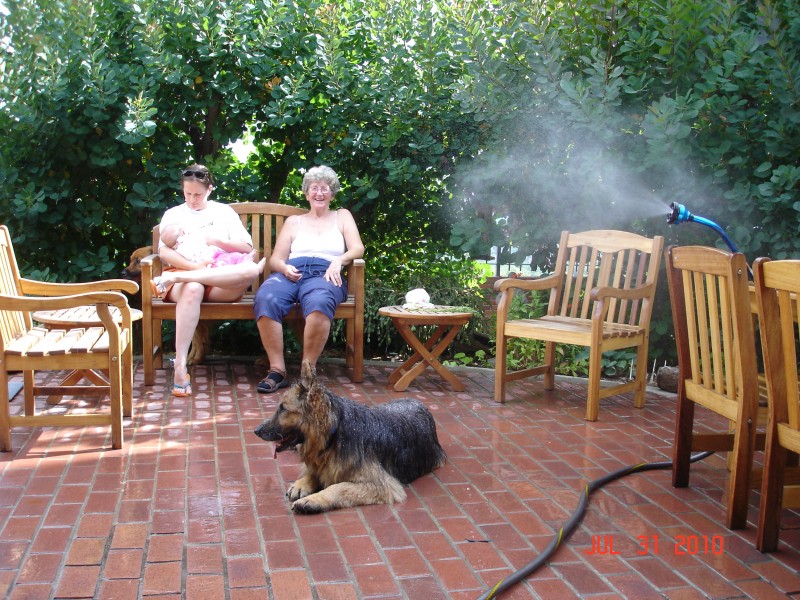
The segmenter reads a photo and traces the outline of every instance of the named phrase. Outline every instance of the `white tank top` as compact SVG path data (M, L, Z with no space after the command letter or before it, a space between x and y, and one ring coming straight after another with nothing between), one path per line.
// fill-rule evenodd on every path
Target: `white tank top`
M290 247L289 259L300 257L315 257L330 261L341 256L346 250L344 237L337 224L338 211L336 210L332 227L319 234L307 230L303 225L306 221L306 216L300 217L297 234Z

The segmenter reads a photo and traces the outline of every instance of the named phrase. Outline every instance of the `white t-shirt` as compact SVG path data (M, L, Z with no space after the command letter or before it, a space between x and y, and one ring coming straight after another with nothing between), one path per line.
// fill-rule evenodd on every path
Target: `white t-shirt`
M252 239L248 231L242 224L239 216L229 205L209 200L204 209L197 211L192 210L184 203L169 209L165 212L160 223L161 231L168 225L177 224L189 235L202 235L204 240L207 235L218 238L242 242L252 245ZM159 249L165 245L159 240Z

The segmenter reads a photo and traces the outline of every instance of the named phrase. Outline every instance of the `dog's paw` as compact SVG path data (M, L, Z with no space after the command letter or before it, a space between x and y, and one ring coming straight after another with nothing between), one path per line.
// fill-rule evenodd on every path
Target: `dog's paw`
M313 479L306 476L304 476L294 482L288 489L286 496L290 501L295 501L301 498L308 496L317 492L319 488L315 487Z
M293 485L288 488L288 489L285 495L288 500L293 501L298 500L301 496L300 491Z
M311 496L308 496L295 501L291 506L292 511L297 514L317 514L325 511L327 509L313 500Z

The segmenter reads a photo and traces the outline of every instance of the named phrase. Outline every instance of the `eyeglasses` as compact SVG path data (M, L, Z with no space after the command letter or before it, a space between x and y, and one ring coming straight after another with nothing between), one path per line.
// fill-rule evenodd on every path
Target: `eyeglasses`
M182 172L182 177L194 177L201 180L206 179L210 176L208 171L195 170L187 169Z
M314 186L309 187L309 192L314 193L321 193L326 194L331 192L331 188L326 186L324 187Z

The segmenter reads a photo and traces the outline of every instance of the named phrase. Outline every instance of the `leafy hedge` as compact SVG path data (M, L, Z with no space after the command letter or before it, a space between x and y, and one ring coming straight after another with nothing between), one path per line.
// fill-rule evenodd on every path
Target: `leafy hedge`
M195 160L207 163L217 177L217 199L304 203L298 187L303 167L327 163L341 174L344 186L338 200L354 212L366 244L370 283L369 342L381 350L396 344L386 322L371 311L419 285L469 296L457 303L480 302L468 257L484 256L493 245L512 257L533 255L535 264L548 269L560 230L610 226L666 235L670 243L717 243L716 235L698 225L666 226L667 204L675 200L722 225L751 260L763 254L779 258L800 255L800 135L800 8L787 0L732 2L728 0L542 2L397 0L393 1L235 0L220 2L97 0L89 4L62 0L5 0L0 30L5 59L0 64L0 220L10 226L26 276L75 281L115 275L165 209L178 202L177 177L180 167ZM654 319L653 354L667 357L674 346L664 284ZM228 148L231 141L247 139L255 151L240 163ZM491 336L491 323L475 325Z
M492 246L502 247L509 262L532 254L534 266L550 269L559 231L612 227L666 236L668 243L721 244L717 234L699 225L666 226L667 205L674 200L721 225L750 261L761 255L783 258L800 256L800 9L795 2L770 0L747 3L722 1L519 3L475 7L461 18L463 52L471 56L458 95L464 109L484 125L484 153L461 165L455 194L463 200L456 212L451 241L463 250L480 255ZM674 345L666 282L661 276L658 303L654 312L651 358L673 359Z

